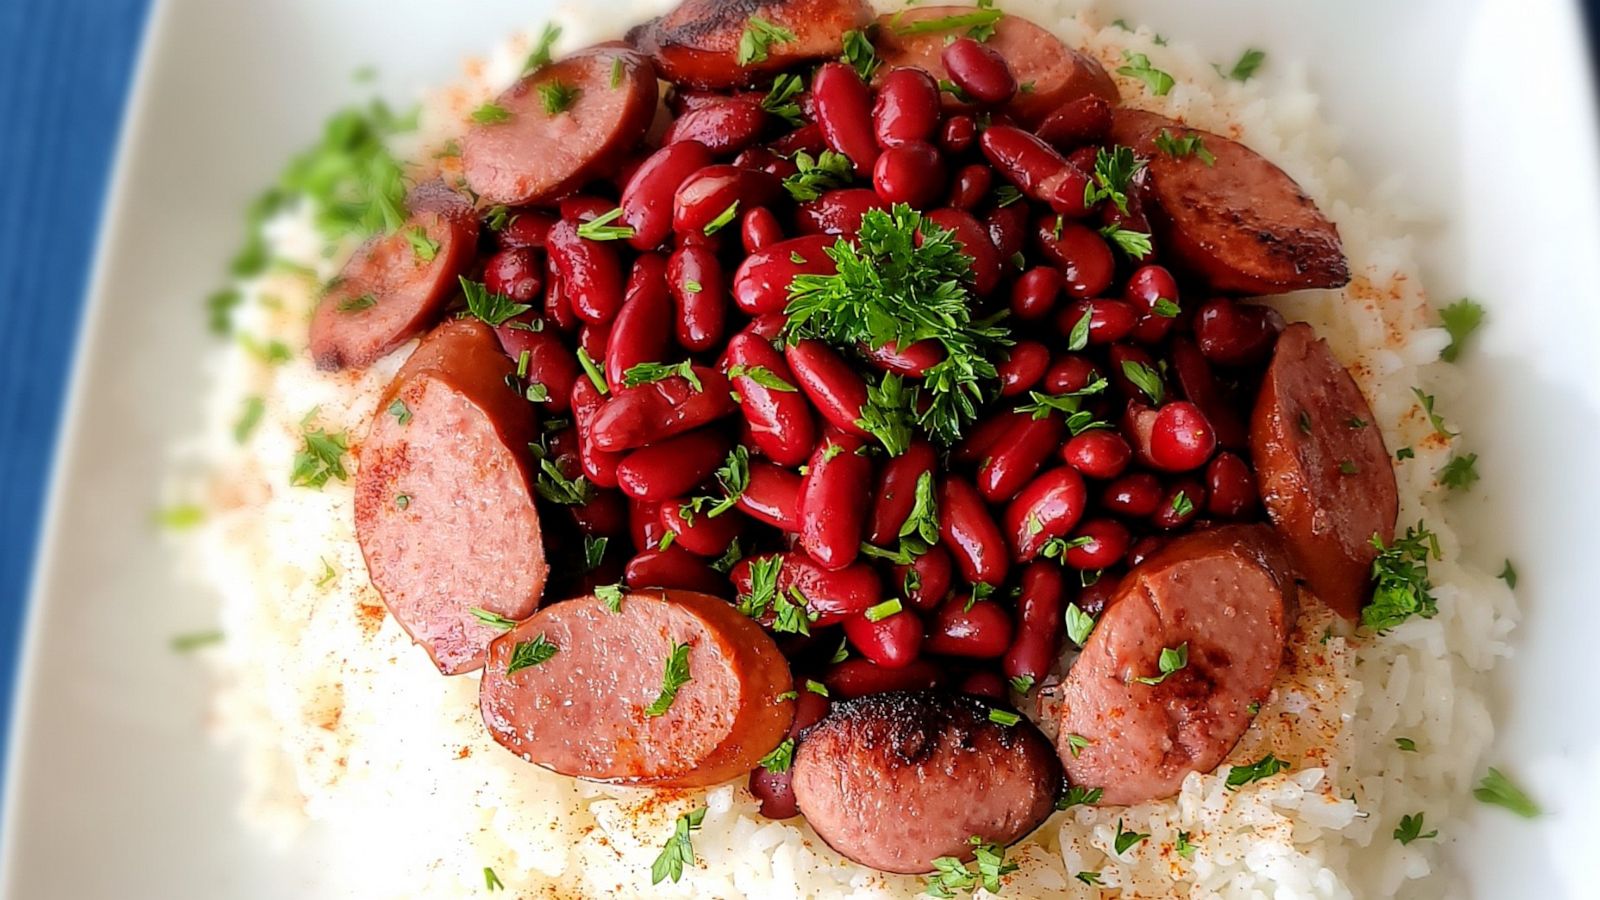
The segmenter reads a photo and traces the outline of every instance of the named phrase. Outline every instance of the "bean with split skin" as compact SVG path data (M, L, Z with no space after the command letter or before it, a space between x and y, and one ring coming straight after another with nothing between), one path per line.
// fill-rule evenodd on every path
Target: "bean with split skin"
M929 624L929 632L924 642L927 651L934 654L969 658L992 659L1002 657L1010 646L1013 635L1013 626L1010 616L1000 604L986 599L971 601L966 597L958 594L945 601L935 612Z
M613 323L604 359L604 373L609 384L622 385L628 370L641 363L654 362L665 359L669 347L673 312L666 279L667 263L658 253L641 254L635 262L628 284L627 296Z
M749 517L791 534L797 534L800 528L799 505L800 475L765 461L751 460L748 484L736 501L738 508Z
M569 219L563 219L550 228L547 239L550 257L560 275L562 287L574 313L585 323L608 324L616 315L624 299L625 283L621 261L617 250L608 242L586 240L578 235L578 224Z
M867 531L867 542L879 547L890 547L899 539L901 529L914 509L918 484L926 476L930 477L937 467L937 454L929 442L919 439L913 441L902 455L888 459L880 466Z
M997 586L1004 582L1009 566L1009 555L1004 538L977 489L958 475L949 472L941 480L938 497L941 535L963 578L972 584L984 583Z
M858 174L865 175L871 172L879 151L873 127L873 102L871 91L851 65L835 61L819 66L813 75L811 91L815 104L816 118L828 147L850 159Z
M804 394L799 391L797 379L781 353L768 340L742 332L730 341L724 355L731 372L742 372L730 380L740 397L739 408L750 428L752 441L762 454L781 466L798 466L808 458L816 441L817 430L814 416Z
M970 37L962 36L943 47L941 58L953 82L966 94L978 103L988 106L1000 106L1010 101L1018 92L1018 82L1005 58L992 48Z
M691 352L704 352L721 344L726 326L729 293L726 274L714 250L702 245L686 244L676 249L669 258L668 279L675 310L675 335L680 346Z
M657 442L627 454L617 465L616 474L618 485L624 493L635 499L664 501L686 494L709 476L723 463L731 444L728 438L714 430L702 429Z
M1067 592L1066 580L1062 569L1053 562L1042 561L1029 564L1023 573L1016 608L1017 627L1011 644L1002 660L1002 672L1009 679L1027 679L1033 684L1040 684L1051 671L1060 657L1064 633L1064 617Z
M863 501L872 485L872 461L863 451L866 447L860 438L846 434L825 435L811 456L807 472L802 481L799 500L800 524L799 546L822 568L835 572L853 563L859 551L868 510Z
M860 424L868 395L866 384L849 363L820 340L806 339L785 348L784 356L795 376L799 386L823 419L841 431L861 437L871 436Z
M911 142L931 140L940 124L941 100L938 85L925 70L912 67L900 67L889 71L881 80L872 115L876 141L885 149Z
M1081 476L1070 467L1059 467L1039 475L1020 490L1004 511L1003 524L1010 539L1016 561L1027 562L1038 556L1048 542L1066 537L1079 522L1088 506L1087 490Z
M1066 424L1060 415L1050 412L1038 417L1030 415L1019 420L1002 436L979 466L975 482L979 493L990 503L1002 503L1008 500L1031 479L1050 456L1057 452L1067 432Z
M924 640L924 626L917 614L909 609L902 609L874 622L866 613L844 619L843 630L850 644L867 659L885 669L898 669L909 665L918 658Z
M708 148L697 141L687 140L662 147L645 159L624 188L619 203L622 210L621 223L633 229L635 233L628 240L631 246L642 251L656 248L671 235L675 197L679 188L691 177L713 163L713 157Z

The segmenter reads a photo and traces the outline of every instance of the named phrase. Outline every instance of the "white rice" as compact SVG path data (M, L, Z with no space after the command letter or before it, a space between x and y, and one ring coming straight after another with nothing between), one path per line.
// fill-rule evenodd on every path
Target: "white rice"
M304 416L359 439L404 351L362 374L318 374L303 349L313 284L296 276L272 275L243 285L240 332L296 348L293 361L271 366L240 345L216 354L206 429L188 454L205 472L184 488L213 512L184 545L184 566L219 593L225 642L210 652L219 681L215 710L218 736L242 752L248 778L242 818L282 847L316 823L316 839L335 841L350 866L322 873L326 893L381 897L478 895L489 866L514 896L885 897L914 895L923 880L877 874L841 860L802 823L763 820L743 785L726 785L701 798L584 784L525 764L495 746L478 720L476 675L443 679L388 616L368 579L353 535L352 485L335 481L320 491L287 486ZM1095 53L1114 71L1125 48L1144 53L1179 82L1167 97L1152 97L1135 79L1117 78L1128 101L1240 139L1286 169L1339 226L1355 277L1346 291L1299 294L1278 304L1291 318L1311 320L1351 369L1369 398L1390 449L1413 446L1416 458L1398 464L1402 526L1424 519L1439 538L1444 560L1431 564L1440 614L1408 622L1382 638L1355 635L1314 604L1298 625L1294 661L1230 762L1252 762L1271 749L1293 769L1236 791L1225 790L1226 771L1189 777L1176 800L1127 808L1062 811L1007 855L1022 868L1004 880L1006 897L1101 897L1074 874L1091 871L1123 897L1383 897L1457 894L1434 839L1402 845L1390 835L1403 815L1425 813L1427 829L1450 835L1493 733L1483 689L1517 619L1516 601L1504 583L1462 557L1435 474L1453 452L1417 407L1414 386L1435 394L1446 417L1460 389L1456 373L1436 358L1446 342L1418 277L1411 222L1398 216L1395 186L1361 179L1342 161L1300 69L1287 59L1269 58L1270 79L1227 82L1192 48L1111 26L1084 3L1006 3ZM427 98L419 149L459 133L466 113L512 80L537 26L467 68L463 82ZM699 860L679 884L650 885L650 866L676 815L702 802L711 808L693 842ZM276 254L330 276L337 269L303 209L272 223ZM245 397L265 398L263 422L242 447L231 435ZM564 48L615 32L569 15ZM1151 836L1120 857L1110 849L1119 824ZM1174 851L1180 830L1198 847L1190 861ZM1398 737L1414 740L1417 752L1398 750Z

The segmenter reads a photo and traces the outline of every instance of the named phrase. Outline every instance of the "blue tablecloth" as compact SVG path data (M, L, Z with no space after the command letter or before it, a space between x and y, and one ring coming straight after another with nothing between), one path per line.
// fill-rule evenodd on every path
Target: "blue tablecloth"
M0 119L6 129L0 147L0 313L0 723L8 732L24 612L54 448L110 170L149 0L0 0Z

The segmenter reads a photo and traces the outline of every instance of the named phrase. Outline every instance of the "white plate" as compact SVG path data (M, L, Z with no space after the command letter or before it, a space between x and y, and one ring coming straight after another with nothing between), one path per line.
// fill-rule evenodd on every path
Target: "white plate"
M484 50L509 29L542 21L540 0L481 0L472 7L433 0L276 0L170 0L152 17L98 263L31 614L8 776L3 863L8 898L279 897L304 895L323 864L315 838L285 859L268 856L234 824L235 761L200 738L205 688L197 665L166 650L169 636L214 622L211 601L174 583L168 557L148 523L171 439L196 427L202 354L208 347L200 304L241 232L241 210L293 150L309 141L335 103L357 97L349 76L362 63L378 64L386 94L401 98L452 75L461 56ZM1481 457L1482 482L1464 501L1464 527L1487 563L1516 559L1526 613L1517 659L1500 671L1500 739L1493 757L1510 765L1553 813L1532 825L1491 809L1476 814L1467 833L1445 836L1479 897L1561 896L1561 882L1600 897L1593 810L1600 801L1600 726L1592 691L1591 525L1600 506L1600 470L1583 462L1600 437L1600 391L1592 349L1600 327L1600 193L1592 100L1576 4L1554 0L1350 0L1335 4L1127 0L1114 12L1231 60L1247 45L1268 48L1273 66L1304 60L1357 169L1375 176L1401 173L1413 198L1440 213L1440 232L1426 236L1429 287L1439 299L1471 294L1490 307L1490 323L1466 363L1475 402L1452 407Z

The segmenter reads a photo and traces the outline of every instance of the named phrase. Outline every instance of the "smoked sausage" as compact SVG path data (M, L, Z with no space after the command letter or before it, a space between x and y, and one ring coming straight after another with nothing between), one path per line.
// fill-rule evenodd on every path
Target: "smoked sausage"
M768 82L774 73L805 63L839 55L845 32L866 27L873 13L865 0L685 0L665 15L628 31L628 42L653 59L663 78L691 88L708 89L754 86Z

